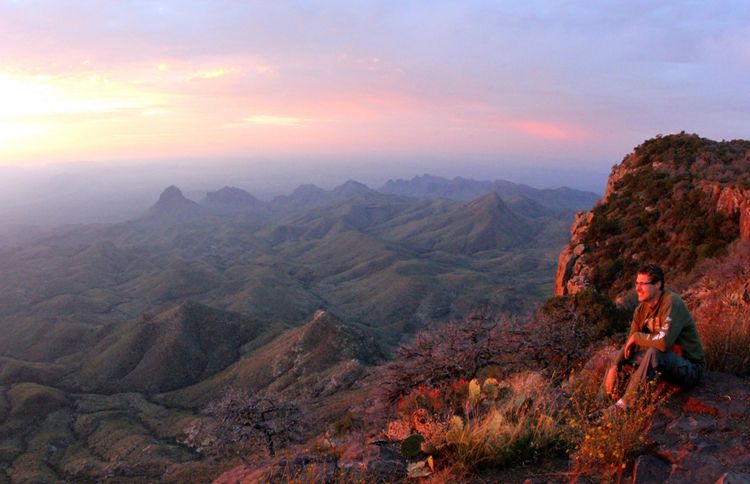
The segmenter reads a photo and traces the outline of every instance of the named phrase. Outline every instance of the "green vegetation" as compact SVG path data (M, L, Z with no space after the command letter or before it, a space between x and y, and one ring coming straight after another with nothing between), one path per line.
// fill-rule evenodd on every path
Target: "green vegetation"
M576 294L550 298L527 324L525 329L528 335L525 339L529 348L531 357L545 368L554 368L559 379L565 376L570 371L586 362L604 339L623 332L627 330L630 315L618 307L606 296L594 290L586 290Z
M636 148L634 154L625 159L624 164L631 170L615 184L615 190L605 202L594 208L591 223L583 241L589 251L588 258L594 263L592 281L597 288L612 295L621 293L629 288L638 266L645 260L655 262L668 269L667 277L688 272L703 260L724 254L729 243L737 238L739 233L738 221L720 212L698 185L698 181L710 181L735 185L750 182L750 141L716 142L691 135L681 134L651 139Z

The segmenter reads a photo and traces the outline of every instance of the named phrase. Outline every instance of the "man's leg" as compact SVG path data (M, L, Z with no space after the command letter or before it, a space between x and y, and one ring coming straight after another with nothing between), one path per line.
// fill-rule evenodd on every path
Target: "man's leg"
M634 403L638 393L640 385L659 377L668 382L679 386L684 389L689 389L697 385L702 375L702 369L688 360L672 352L662 352L653 348L636 352L626 363L638 368L631 376L630 380L622 398L623 402L628 405Z
M657 370L665 381L679 386L684 389L689 389L697 385L701 378L702 374L702 368L686 359L672 352L657 352L656 356L657 362Z
M636 368L631 376L621 400L626 405L632 405L636 400L640 386L648 381L656 378L658 362L657 355L659 351L653 348L647 348L649 349L637 351L625 364L630 365Z

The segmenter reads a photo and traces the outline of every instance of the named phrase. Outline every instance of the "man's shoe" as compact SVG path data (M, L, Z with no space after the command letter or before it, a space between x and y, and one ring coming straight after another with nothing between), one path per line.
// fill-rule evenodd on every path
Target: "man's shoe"
M627 404L621 399L615 403L603 409L593 412L588 415L588 420L593 422L596 421L601 421L609 419L614 416L627 410Z

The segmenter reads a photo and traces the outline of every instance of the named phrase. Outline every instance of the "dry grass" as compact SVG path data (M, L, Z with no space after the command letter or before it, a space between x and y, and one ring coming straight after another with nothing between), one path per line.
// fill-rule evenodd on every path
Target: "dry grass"
M648 439L646 432L656 411L668 398L670 394L666 387L652 381L645 384L636 401L629 408L606 411L598 418L591 418L591 410L612 403L600 395L599 389L602 372L585 369L575 377L571 388L576 390L571 394L567 424L567 439L572 445L571 454L573 466L572 471L575 476L583 475L595 477L603 482L619 480L628 463L647 450L651 443Z
M708 261L699 268L700 278L691 283L693 313L705 349L707 369L745 375L750 374L750 354L747 350L750 345L750 266L747 262L750 258L750 241L733 244L725 258Z
M699 324L699 330L706 348L706 364L709 369L744 375L750 374L750 354L747 350L750 346L750 306L745 305L740 307L729 307L717 312L710 324Z
M482 467L498 468L533 461L545 451L558 445L564 430L559 419L560 393L554 389L550 381L537 373L526 372L503 381L489 378L480 383L476 380L455 382L451 385L439 388L421 387L405 397L398 407L400 418L389 424L390 438L401 440L408 433L417 433L425 437L420 454L413 456L430 464L428 470L420 465L421 472L432 476L448 473L456 477Z
M750 346L750 306L741 299L735 291L729 293L701 309L698 327L705 349L707 367L712 370L734 373L740 375L750 375L750 354L748 350Z

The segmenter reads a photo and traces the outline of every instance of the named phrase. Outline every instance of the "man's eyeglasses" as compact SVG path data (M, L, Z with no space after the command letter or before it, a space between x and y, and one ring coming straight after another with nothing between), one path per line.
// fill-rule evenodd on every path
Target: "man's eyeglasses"
M646 282L636 281L635 284L635 286L652 285L657 284L657 282L652 282L650 281Z

